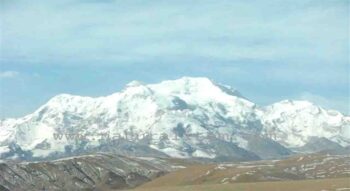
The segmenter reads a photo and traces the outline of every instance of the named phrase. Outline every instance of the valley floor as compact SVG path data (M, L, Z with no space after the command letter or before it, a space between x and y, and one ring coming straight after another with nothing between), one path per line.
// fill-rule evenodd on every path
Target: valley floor
M267 182L245 183L218 184L202 185L179 186L167 187L159 186L161 187L152 187L142 188L142 187L132 190L135 191L234 191L295 191L350 191L350 178L336 178L334 179L323 179L311 180L289 181Z

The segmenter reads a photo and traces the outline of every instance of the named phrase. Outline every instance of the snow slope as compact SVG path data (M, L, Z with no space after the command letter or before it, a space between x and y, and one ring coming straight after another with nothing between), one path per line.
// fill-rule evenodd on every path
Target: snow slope
M260 144L263 140L265 149L270 148L268 153L274 156L290 154L290 150L304 145L313 137L322 137L341 145L346 146L350 145L350 118L335 111L326 110L305 101L284 101L265 107L260 107L244 98L238 91L226 86L217 84L206 78L196 78L184 77L180 79L147 85L136 81L130 83L120 92L104 97L92 98L62 94L54 97L33 113L22 118L14 119L8 119L0 121L0 150L1 158L45 158L54 154L89 150L107 145L111 146L110 139L106 139L105 135L117 140L130 141L134 144L146 146L155 151L164 153L170 156L183 158L194 157L212 158L225 157L241 160L268 158L268 156L263 156L254 150L254 144ZM74 135L74 140L64 137L59 140L55 135ZM252 139L252 135L258 137L260 139Z
M261 118L265 128L265 133L270 135L271 138L278 142L279 142L288 147L300 147L304 145L309 141L310 137L323 137L338 143L343 146L348 146L349 144L350 117L342 115L340 112L332 110L326 110L313 104L313 103L306 101L297 101L285 100L271 105L265 108L264 114Z

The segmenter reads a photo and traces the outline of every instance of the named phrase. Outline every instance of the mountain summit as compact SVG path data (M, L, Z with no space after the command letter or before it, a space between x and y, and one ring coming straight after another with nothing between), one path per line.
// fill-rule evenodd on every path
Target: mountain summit
M280 157L295 152L313 152L332 149L326 146L331 145L335 148L344 148L350 146L350 117L335 111L324 109L306 101L298 101L286 100L265 107L261 107L248 100L237 91L228 86L218 84L206 78L198 78L182 77L184 78L149 85L134 81L130 83L120 92L104 97L93 98L62 94L54 97L34 112L22 118L0 120L0 158L20 158L24 159L53 158L81 153L99 151L110 151L142 156L147 155L167 156L183 158L206 158L222 160L230 159L241 160L251 160ZM320 144L322 148L307 146L316 140L333 144Z

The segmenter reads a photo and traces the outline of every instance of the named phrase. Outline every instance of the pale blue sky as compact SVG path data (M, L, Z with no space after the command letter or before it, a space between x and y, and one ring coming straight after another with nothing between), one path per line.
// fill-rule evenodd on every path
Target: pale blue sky
M148 83L158 82L165 79L174 79L183 76L204 76L234 87L251 100L263 106L284 99L307 99L327 108L337 109L349 115L349 0L316 0L264 1L250 0L234 1L230 0L172 1L147 1L135 0L128 1L106 0L35 0L31 1L19 0L0 0L0 39L0 117L17 117L30 113L54 95L64 93L93 96L107 95L120 90L131 80L139 80Z

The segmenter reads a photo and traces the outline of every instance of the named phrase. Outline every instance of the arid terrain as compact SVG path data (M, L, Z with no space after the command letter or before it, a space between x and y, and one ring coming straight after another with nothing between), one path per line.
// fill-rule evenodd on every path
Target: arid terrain
M172 191L179 190L221 190L219 191L232 190L271 191L277 190L289 191L303 190L308 191L317 190L319 191L334 190L338 191L343 190L350 190L350 156L311 155L293 157L283 160L277 160L235 163L233 164L228 163L205 165L196 165L170 173L145 184L135 190L141 191L156 190Z
M0 162L0 191L58 190L92 190L99 190L103 191L132 189L136 191L163 191L210 190L221 191L230 190L271 191L297 191L301 190L310 191L314 190L321 191L332 190L337 191L350 190L350 156L342 155L329 155L319 154L294 156L285 159L244 162L220 163L205 161L197 161L184 159L141 157L130 157L100 153L100 154L66 158L47 162L43 161L37 162Z
M269 182L249 183L220 184L193 185L189 186L184 186L162 187L155 187L143 188L135 189L135 191L230 191L234 190L241 191L350 191L350 183L349 178L338 178L336 179L326 179L310 180L288 181Z

